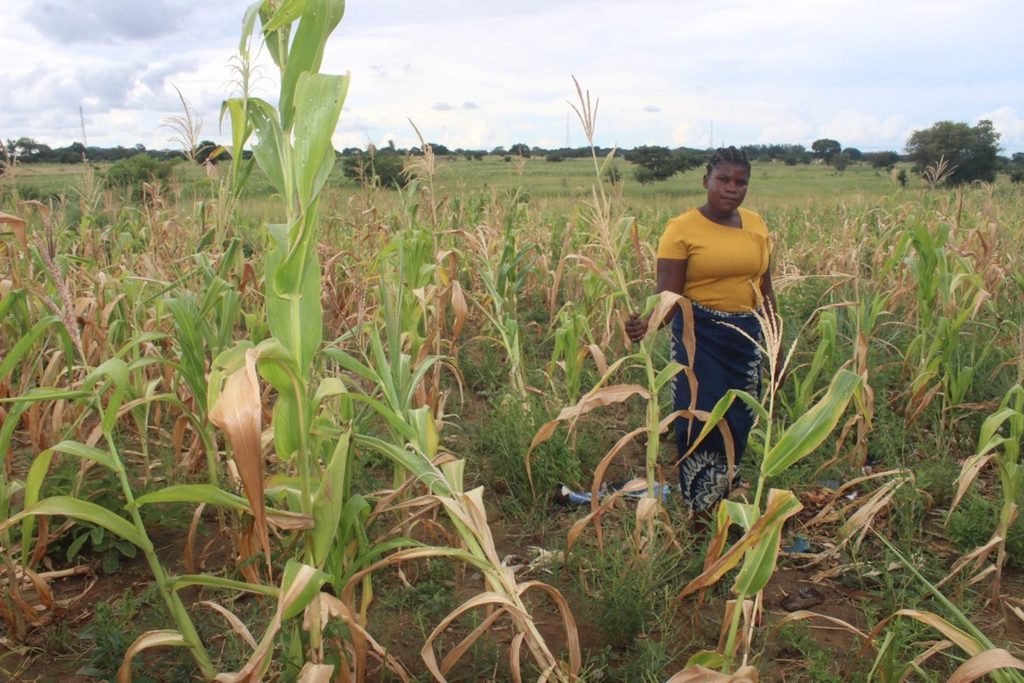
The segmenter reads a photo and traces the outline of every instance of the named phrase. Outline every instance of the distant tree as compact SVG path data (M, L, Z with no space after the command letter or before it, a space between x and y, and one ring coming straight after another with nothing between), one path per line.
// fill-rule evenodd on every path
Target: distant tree
M997 167L998 141L1000 134L995 131L991 121L982 120L974 127L962 122L942 121L927 129L913 132L907 144L906 150L915 163L914 171L920 172L927 167L936 165L943 158L953 169L948 178L949 182L956 184L978 180L990 182L994 180Z
M451 150L443 144L430 142L429 144L434 154L438 156L448 156L454 154Z
M617 185L622 179L622 175L617 165L611 164L603 171L603 176L611 185Z
M549 162L560 162L564 161L565 157L561 153L556 151L557 152L550 152L545 156L545 160Z
M13 147L14 153L17 157L19 162L26 163L32 163L42 161L50 154L51 150L49 146L38 142L32 138L26 137L22 137L13 142Z
M1011 155L1010 159L1006 166L1006 169L1013 183L1024 183L1024 153L1019 152Z
M139 153L127 158L118 160L109 167L106 176L107 180L111 185L116 186L129 190L135 197L139 196L142 182L164 181L169 178L175 161L169 160L159 160L146 153Z
M864 156L861 150L855 148L849 147L844 149L842 153L847 155L850 161L854 162L858 162L862 160Z
M826 164L830 165L834 157L841 153L841 144L837 141L832 139L823 138L814 141L811 146L812 153L815 158L823 160Z
M891 170L899 160L899 154L893 151L870 152L864 157L871 163L872 167L880 169L883 168Z
M388 189L405 186L408 182L408 177L404 172L404 156L386 149L382 150L376 150L372 148L367 152L345 157L342 164L342 171L345 176L355 180L365 187L370 186L377 186Z
M833 168L840 174L848 168L850 161L850 157L844 152L833 157L832 162Z
M674 152L665 147L659 146L640 146L626 153L625 158L638 166L634 173L635 178L642 184L665 180L682 171L700 164L700 159L681 151Z
M531 155L531 148L524 143L516 143L509 148L508 153L514 156L521 156L528 159Z
M490 152L491 155L503 155L507 154L507 150L502 146L495 146Z

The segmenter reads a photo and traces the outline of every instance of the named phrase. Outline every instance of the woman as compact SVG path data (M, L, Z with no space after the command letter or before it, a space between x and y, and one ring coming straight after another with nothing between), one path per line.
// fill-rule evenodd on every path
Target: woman
M771 246L767 229L759 214L740 208L748 189L751 167L745 153L733 147L716 149L707 164L703 184L707 191L706 202L670 220L659 242L657 265L657 292L668 290L685 296L692 301L696 344L692 363L682 343L682 314L677 310L672 322L672 350L674 360L691 368L697 380L696 409L709 412L729 389L740 389L756 395L760 388L761 353L757 345L763 336L754 311L766 305L773 314L777 310L770 275ZM679 417L675 424L680 458L679 470L682 494L697 517L706 517L729 492L739 476L729 477L725 441L720 430L714 429L689 456L682 458L690 450L703 424ZM754 412L737 398L725 415L733 442L736 466L742 457L754 419ZM677 375L673 385L675 410L691 409L691 389L684 375ZM625 326L632 342L641 341L650 324L663 325L666 321L643 320L633 315Z

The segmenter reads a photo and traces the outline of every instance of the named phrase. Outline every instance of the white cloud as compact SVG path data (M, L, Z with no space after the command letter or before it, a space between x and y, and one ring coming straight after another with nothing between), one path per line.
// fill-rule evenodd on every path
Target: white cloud
M1018 151L1024 150L1024 118L1021 118L1013 108L1004 106L990 112L982 114L977 118L992 121L994 128L1001 134L1000 144L1003 148Z
M1024 91L1017 34L1024 8L1017 0L976 0L968 10L960 0L862 0L856 4L832 0L733 0L713 6L668 0L634 0L625 13L618 3L602 0L522 0L517 3L484 3L467 0L350 2L325 54L324 71L353 74L337 139L352 147L394 139L400 147L417 143L407 119L412 118L428 139L453 147L508 146L516 142L565 144L567 101L576 101L570 73L600 101L596 143L631 147L641 144L707 146L713 122L715 144L810 143L823 136L866 150L901 148L910 132L941 120L977 121L979 110L994 123L1008 152L1024 150ZM85 106L90 138L132 144L162 139L159 122L180 111L175 85L208 123L203 135L215 139L220 100L232 93L230 60L236 48L246 0L209 3L196 0L3 0L0 4L0 43L5 46L0 92L0 113L4 137L28 135L55 146L79 139L78 106ZM260 95L276 100L275 71L264 53ZM582 132L573 116L570 133L572 144L582 144ZM135 110L131 123L107 113Z
M817 138L829 138L839 141L843 147L855 147L874 151L882 147L886 147L897 150L902 148L913 129L908 124L904 117L895 115L882 118L876 115L862 112L845 110L839 112L818 128Z

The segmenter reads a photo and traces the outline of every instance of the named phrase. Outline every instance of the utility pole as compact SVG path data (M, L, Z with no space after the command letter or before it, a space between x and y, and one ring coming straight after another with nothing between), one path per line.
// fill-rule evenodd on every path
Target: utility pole
M83 107L80 104L79 108L82 137L83 148L82 153L82 162L87 163L86 155L87 141L85 127Z

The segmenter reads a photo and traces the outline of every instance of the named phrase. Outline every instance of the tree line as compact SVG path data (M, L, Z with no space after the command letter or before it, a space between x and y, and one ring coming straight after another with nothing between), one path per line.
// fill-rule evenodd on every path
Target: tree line
M974 126L959 122L942 121L910 135L903 155L894 150L865 153L829 138L814 140L809 149L800 144L751 144L739 146L751 161L780 161L788 165L822 163L841 173L852 163L863 163L879 169L892 169L898 162L913 162L913 172L920 173L929 167L945 166L947 182L993 181L998 172L1007 172L1014 182L1024 182L1024 153L1015 153L1008 157L999 155L999 135L990 121L982 120ZM3 152L7 160L22 163L47 163L116 162L144 156L159 162L185 158L204 163L231 158L227 151L210 140L200 141L193 150L148 150L143 146L102 148L76 142L64 147L52 148L28 136L3 142ZM693 148L646 145L617 151L618 155L635 164L634 178L641 183L659 182L704 163L709 150ZM339 151L345 175L365 182L369 179L387 186L399 181L404 158L424 153L419 146L403 150L390 141L380 149L371 145L366 149L348 147ZM487 156L499 156L508 161L515 157L542 157L550 162L590 157L591 147L543 148L522 143L485 149L452 149L440 143L429 143L434 155L452 158L464 157L468 160L480 160ZM597 148L598 156L607 156L613 148ZM610 177L613 182L619 177L618 169L610 169Z

